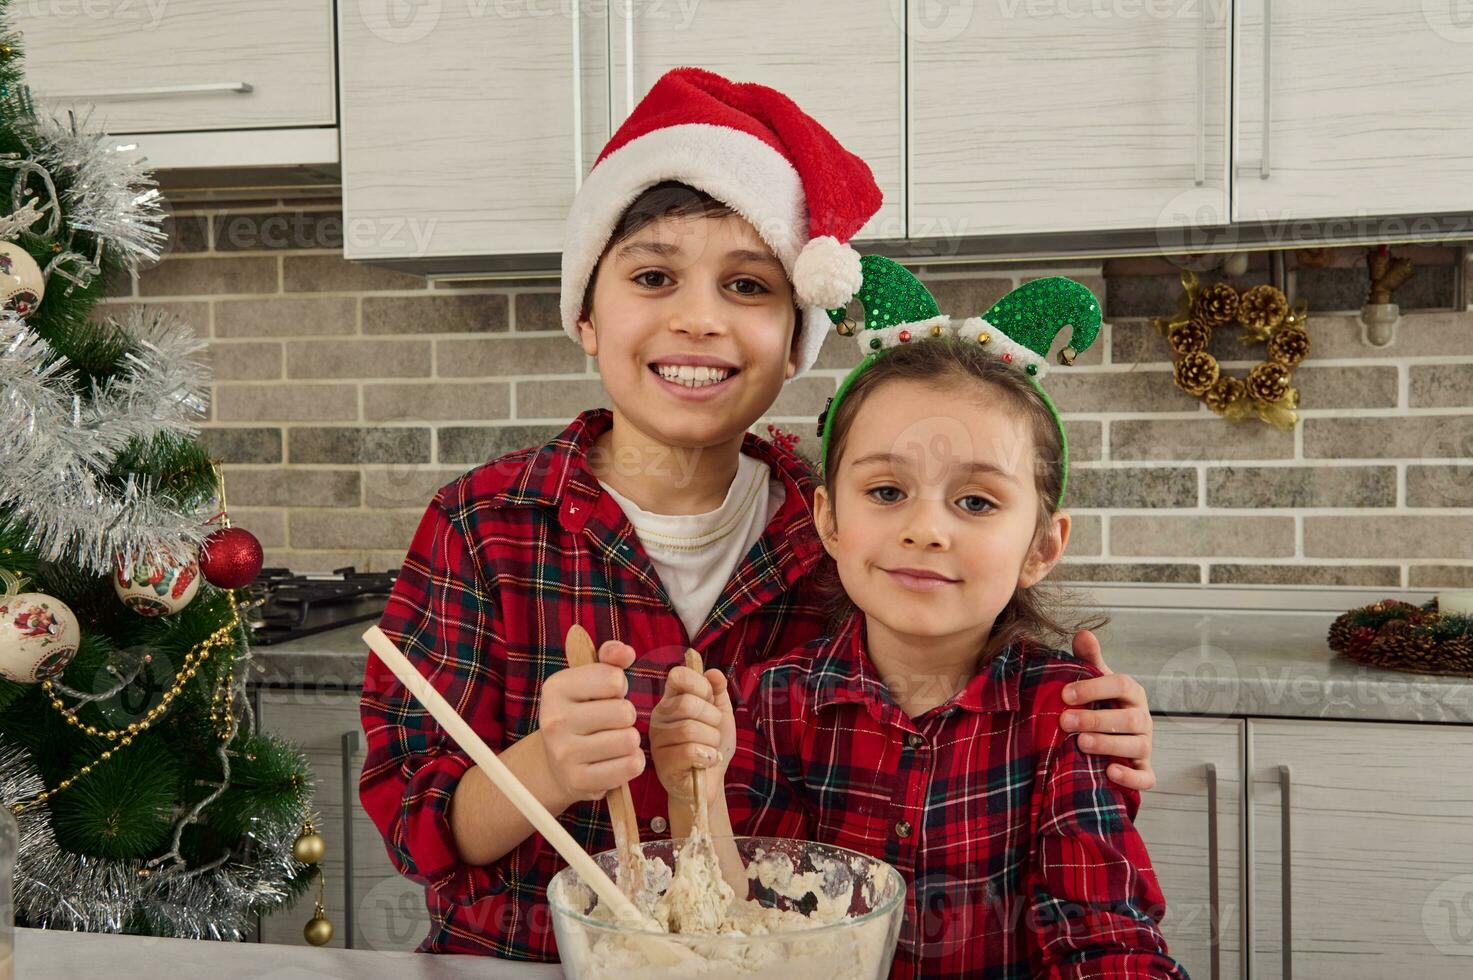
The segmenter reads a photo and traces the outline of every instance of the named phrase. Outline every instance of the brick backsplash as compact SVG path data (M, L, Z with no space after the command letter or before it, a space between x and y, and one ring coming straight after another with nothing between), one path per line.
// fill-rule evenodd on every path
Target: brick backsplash
M1069 503L1075 522L1069 554L1055 577L1080 582L1311 584L1375 587L1473 585L1473 311L1409 312L1390 348L1365 345L1352 308L1311 310L1312 357L1295 375L1303 397L1301 426L1286 435L1258 422L1226 423L1172 386L1169 352L1149 318L1175 307L1176 279L1157 259L1132 259L1035 268L935 266L920 271L945 313L976 315L1014 286L1037 275L1063 273L1085 282L1105 303L1106 325L1097 344L1070 369L1054 370L1047 383L1063 409L1074 463ZM119 284L98 315L118 314L138 302L169 309L207 337L215 380L206 443L224 463L233 518L262 538L269 563L316 571L350 563L369 570L398 567L424 506L437 487L487 458L544 440L583 407L607 404L593 362L560 333L555 280L439 283L342 259L342 216L328 198L304 207L285 200L178 210L169 255L156 267ZM852 341L833 336L810 376L786 387L768 420L801 434L800 451L814 451L814 418L853 360ZM1473 264L1429 266L1422 283L1397 294L1405 308L1432 304L1461 273L1473 298ZM1340 303L1356 289L1355 269L1301 271L1300 292L1322 304ZM1241 371L1260 359L1221 330L1211 348L1227 368ZM1245 281L1264 281L1258 256Z

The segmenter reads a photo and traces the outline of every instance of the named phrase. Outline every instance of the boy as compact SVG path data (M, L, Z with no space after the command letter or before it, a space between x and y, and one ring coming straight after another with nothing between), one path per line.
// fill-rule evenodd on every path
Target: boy
M827 617L811 582L825 556L812 523L813 478L804 461L745 431L772 405L783 384L812 366L830 323L824 309L844 305L860 283L858 256L845 243L879 207L880 193L867 166L779 92L685 67L662 76L604 149L573 204L563 262L564 327L597 361L614 410L584 412L548 444L494 459L439 490L420 524L380 626L587 851L611 848L611 830L599 799L629 780L644 839L667 836L666 798L640 744L668 672L694 646L708 665L731 674L824 634ZM562 862L375 658L370 657L361 702L368 749L360 796L401 873L425 884L432 928L419 950L550 960L557 958L544 889ZM1112 767L1112 778L1149 788L1150 718L1138 683L1113 675L1078 684L1078 704L1113 697L1126 708L1078 712L1083 727L1126 734L1096 736L1098 752L1133 760L1144 768ZM601 642L598 664L564 670L563 637L575 622ZM1075 649L1098 655L1093 637L1081 633Z

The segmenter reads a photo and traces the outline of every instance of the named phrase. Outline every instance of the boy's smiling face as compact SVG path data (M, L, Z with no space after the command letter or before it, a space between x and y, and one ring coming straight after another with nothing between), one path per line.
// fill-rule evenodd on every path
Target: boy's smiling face
M774 402L785 380L796 372L798 356L794 342L797 327L792 288L779 261L746 220L734 215L717 218L701 216L657 219L612 248L598 265L588 317L578 320L584 351L598 359L599 371L617 413L647 439L667 447L706 448L737 440Z
M869 619L899 639L985 636L1016 590L1039 581L1062 555L1068 534L1069 516L1058 513L1035 545L1039 500L1034 471L1036 448L1026 423L992 391L896 381L873 390L857 412L847 436L833 486L816 491L816 517L847 594Z

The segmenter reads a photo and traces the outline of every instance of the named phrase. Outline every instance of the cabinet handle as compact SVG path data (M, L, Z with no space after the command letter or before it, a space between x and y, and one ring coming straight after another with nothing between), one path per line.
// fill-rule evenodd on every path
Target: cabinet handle
M583 132L582 128L583 110L581 93L582 79L581 13L581 3L573 2L571 11L572 31L573 138L573 153L575 173L575 192L580 189L583 176Z
M636 0L626 0L625 7L625 58L626 118L631 114L635 104L634 30L635 8Z
M229 93L248 94L254 91L253 85L246 82L222 82L216 83L171 86L127 88L98 91L56 92L41 92L40 97L44 100L71 100L100 101L170 97L188 95Z
M1207 76L1206 59L1208 32L1207 28L1210 5L1204 3L1199 28L1197 59L1197 132L1195 166L1195 185L1199 187L1205 185L1206 147L1206 94Z
M1291 843L1291 776L1289 766L1280 765L1278 769L1281 792L1281 869L1282 933L1281 968L1282 980L1292 980L1292 902Z
M1271 119L1272 0L1263 0L1264 8L1262 94L1262 139L1259 179L1268 179L1271 171L1270 159Z
M1218 809L1217 767L1210 762L1205 765L1206 783L1207 787L1210 919L1209 923L1210 973L1212 980L1218 980L1220 973L1220 928Z
M343 854L344 908L343 918L344 938L344 948L354 948L354 923L355 903L353 837L353 801L356 797L356 781L354 774L353 757L359 746L359 734L356 729L345 732L341 737L343 824L342 850Z

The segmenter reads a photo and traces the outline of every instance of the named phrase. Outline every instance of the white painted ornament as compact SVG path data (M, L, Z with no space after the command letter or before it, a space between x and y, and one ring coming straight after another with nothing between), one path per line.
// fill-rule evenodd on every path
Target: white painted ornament
M115 590L124 604L138 614L150 617L174 614L186 607L198 591L201 577L197 562L192 560L187 565L181 566L172 562L156 565L137 563L130 568L120 567L114 570L113 581Z
M42 270L30 254L13 242L0 241L0 307L23 317L30 315L41 304L45 291L45 278Z
M41 593L28 592L0 596L0 675L14 682L33 683L59 674L75 656L81 636L79 624L73 612L58 599Z

